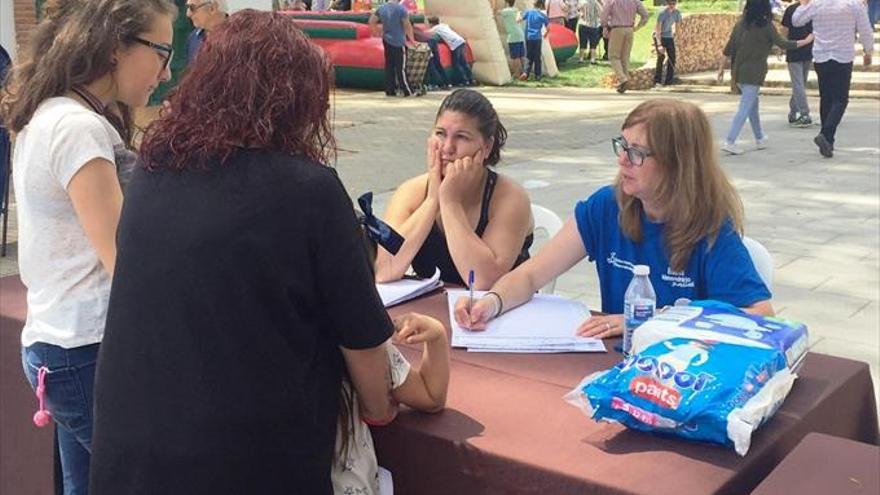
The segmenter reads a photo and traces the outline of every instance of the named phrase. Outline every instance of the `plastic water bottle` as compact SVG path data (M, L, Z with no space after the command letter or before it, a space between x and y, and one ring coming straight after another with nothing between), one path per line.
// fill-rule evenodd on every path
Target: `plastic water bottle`
M654 315L656 307L656 295L649 278L650 267L646 265L635 265L633 270L634 276L625 293L624 314L623 354L627 356L631 354L632 348L632 337L635 329Z

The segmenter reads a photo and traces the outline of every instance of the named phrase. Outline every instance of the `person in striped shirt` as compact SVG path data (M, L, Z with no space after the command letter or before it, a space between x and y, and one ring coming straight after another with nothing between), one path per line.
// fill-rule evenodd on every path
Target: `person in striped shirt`
M585 52L589 47L589 63L592 64L596 63L596 52L601 36L601 21L600 17L603 6L601 0L582 0L578 9L580 23L578 29L578 33L580 50L579 63L583 63L585 58Z
M610 28L609 43L609 52L610 62L619 82L616 90L621 94L626 91L629 78L629 60L633 43L633 33L647 23L649 14L640 0L610 0L604 5L601 17L602 23ZM638 13L640 19L639 23L635 25L635 18Z

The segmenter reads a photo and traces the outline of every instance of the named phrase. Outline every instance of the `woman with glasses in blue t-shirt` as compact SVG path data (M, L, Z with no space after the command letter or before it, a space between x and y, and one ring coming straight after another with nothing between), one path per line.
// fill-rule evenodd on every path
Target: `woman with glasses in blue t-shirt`
M618 174L613 186L605 186L575 206L574 215L537 255L500 279L469 311L465 298L456 305L455 318L460 325L476 330L484 329L489 320L528 301L538 289L586 257L596 262L600 285L603 315L589 318L577 330L577 335L603 338L621 335L623 328L624 293L632 277L632 266L639 264L650 265L650 277L656 293L658 306L673 304L677 298L721 300L757 314L772 315L771 294L759 276L742 240L743 209L740 197L719 165L708 118L696 105L682 101L650 100L641 104L628 115L622 127L622 135L611 142L617 158Z

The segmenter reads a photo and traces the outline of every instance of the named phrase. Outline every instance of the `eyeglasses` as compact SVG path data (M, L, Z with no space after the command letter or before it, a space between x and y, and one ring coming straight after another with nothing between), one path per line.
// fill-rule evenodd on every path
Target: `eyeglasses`
M173 56L173 47L165 44L153 42L139 37L135 37L134 41L155 50L163 60L162 72L168 69L171 60Z
M629 146L623 137L612 138L612 146L614 154L619 157L625 152L628 160L632 165L637 167L642 166L646 158L654 155L653 153L634 147Z
M201 8L213 2L211 1L207 1L203 2L194 4L188 3L186 5L187 10L191 13L194 13Z

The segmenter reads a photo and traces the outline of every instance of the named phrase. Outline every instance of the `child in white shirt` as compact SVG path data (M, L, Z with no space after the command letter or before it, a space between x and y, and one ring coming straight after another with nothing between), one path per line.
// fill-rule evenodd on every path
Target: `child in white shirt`
M458 84L464 86L473 86L477 85L470 67L466 59L466 50L467 44L465 39L451 28L448 24L440 23L438 16L430 16L427 20L431 27L427 31L430 35L439 37L449 48L451 52L453 66L458 74L459 79Z
M444 408L449 378L449 349L445 327L435 319L422 315L411 313L394 320L396 331L391 340L396 343L411 344L424 343L421 362L418 369L413 369L401 352L390 342L385 343L390 367L393 398L400 403L424 412L438 412ZM343 401L335 448L336 456L331 473L334 494L341 495L353 494L379 495L379 469L369 428L361 417L354 392L347 379L343 384Z

